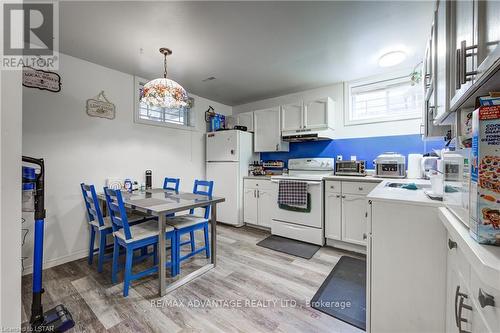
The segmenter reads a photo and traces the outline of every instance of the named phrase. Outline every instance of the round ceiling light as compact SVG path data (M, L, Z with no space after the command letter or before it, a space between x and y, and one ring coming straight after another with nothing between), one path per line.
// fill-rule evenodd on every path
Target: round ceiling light
M402 51L394 51L383 54L380 58L378 62L379 66L384 67L389 67L394 66L401 63L402 62L406 59L406 53Z

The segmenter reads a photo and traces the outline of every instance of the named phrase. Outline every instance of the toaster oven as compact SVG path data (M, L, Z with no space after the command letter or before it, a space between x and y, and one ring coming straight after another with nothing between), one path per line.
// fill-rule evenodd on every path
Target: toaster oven
M335 175L354 176L366 176L366 172L365 168L366 162L357 160L355 161L344 161L340 160L335 162Z

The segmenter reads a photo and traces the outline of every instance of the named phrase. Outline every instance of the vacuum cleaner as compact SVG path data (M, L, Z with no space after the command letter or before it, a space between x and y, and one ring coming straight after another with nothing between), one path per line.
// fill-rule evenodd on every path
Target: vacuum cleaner
M42 285L43 253L44 221L46 214L44 204L44 160L31 157L22 156L23 163L31 164L38 167L23 166L22 171L23 177L22 181L23 185L23 211L28 212L34 212L34 248L33 263L32 286L32 301L30 323L32 329L36 332L64 332L73 327L75 324L71 315L64 305L60 304L46 312L43 311L42 300L42 295L44 292Z

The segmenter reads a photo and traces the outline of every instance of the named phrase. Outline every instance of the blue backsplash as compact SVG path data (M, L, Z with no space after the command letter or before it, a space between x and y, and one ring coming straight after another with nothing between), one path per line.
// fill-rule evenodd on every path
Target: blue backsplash
M306 142L290 143L290 152L279 152L261 153L261 160L284 160L286 163L288 159L293 158L326 157L336 158L337 155L342 155L344 160L349 160L351 155L355 155L358 160L367 160L367 169L374 169L373 160L380 154L384 152L397 152L406 156L410 153L422 153L431 152L435 149L441 149L445 146L443 139L435 140L423 140L421 135L418 134L414 135L409 135L391 136L360 138L330 140L311 142Z

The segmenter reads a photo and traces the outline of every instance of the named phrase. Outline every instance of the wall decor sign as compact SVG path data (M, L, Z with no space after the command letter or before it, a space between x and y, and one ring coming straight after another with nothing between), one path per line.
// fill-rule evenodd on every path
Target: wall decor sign
M23 66L23 74L22 85L26 87L33 88L55 92L59 92L61 89L61 77L57 73L49 71L40 70L27 66Z
M109 119L115 119L115 105L108 100L105 95L103 90L97 96L97 97L92 99L88 99L86 103L86 111L89 116L93 117L97 117Z

